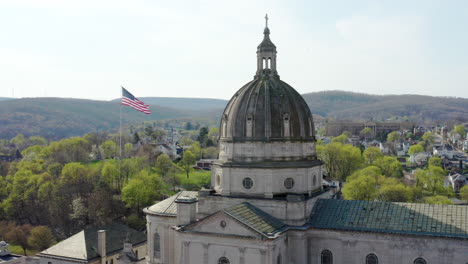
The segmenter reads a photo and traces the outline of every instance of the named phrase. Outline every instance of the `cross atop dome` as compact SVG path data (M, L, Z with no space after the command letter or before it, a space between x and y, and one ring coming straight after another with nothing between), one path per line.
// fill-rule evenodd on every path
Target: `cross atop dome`
M265 27L268 27L268 14L266 14L265 17Z

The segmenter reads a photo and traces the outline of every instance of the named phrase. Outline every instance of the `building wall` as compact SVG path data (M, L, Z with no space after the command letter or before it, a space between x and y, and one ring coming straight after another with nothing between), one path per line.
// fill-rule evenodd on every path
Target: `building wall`
M413 263L416 258L421 257L425 259L428 264L447 264L458 263L465 264L468 260L468 241L461 239L452 239L422 236L398 235L387 234L343 231L321 230L313 229L306 232L304 243L309 254L300 256L301 259L296 260L293 258L291 263L302 263L319 264L322 250L327 249L333 253L333 263L342 263L357 264L365 263L366 256L371 253L377 255L379 263L392 264L409 263Z
M215 190L219 193L225 195L242 195L259 196L272 197L276 194L289 193L309 193L313 190L321 187L322 183L322 171L321 166L310 167L306 168L249 168L225 167L218 165L214 165L212 172L212 183ZM247 176L253 181L253 185L250 189L244 188L243 181ZM287 189L284 183L288 177L294 180L293 188Z
M158 216L147 214L147 246L146 263L157 264L163 263L166 264L170 263L174 263L175 254L174 241L174 231L171 227L176 226L176 217L172 217ZM160 257L156 258L154 254L154 249L155 235L156 231L160 237Z

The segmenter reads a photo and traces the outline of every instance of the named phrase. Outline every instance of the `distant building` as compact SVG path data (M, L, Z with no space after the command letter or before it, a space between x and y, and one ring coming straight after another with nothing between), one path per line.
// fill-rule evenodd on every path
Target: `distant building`
M200 160L196 162L196 166L194 168L196 169L211 170L211 166L212 166L214 161L217 161L214 159L200 159Z
M0 155L0 161L4 161L11 162L13 161L22 159L23 157L19 151L20 150L16 150L15 154L11 155Z
M85 264L119 264L119 258L124 258L128 260L128 255L121 255L125 248L124 245L131 248L134 252L137 259L130 257L133 263L145 264L146 248L146 238L145 234L121 224L112 224L104 226L87 228L49 248L37 254L40 260L40 264L74 264L78 263Z
M10 249L10 245L4 241L0 241L0 264L38 264L39 262L37 258L20 255L14 254L11 253Z
M452 187L455 192L459 192L462 187L468 184L468 179L466 176L459 173L454 173L456 174L446 176L445 178L444 185L446 187Z
M341 135L344 131L348 131L353 135L359 136L362 130L367 127L371 128L372 132L372 138L380 134L387 134L394 131L402 131L406 129L413 129L415 123L407 122L352 122L340 121L330 122L331 123L326 124L325 130L327 136L333 136L333 137Z

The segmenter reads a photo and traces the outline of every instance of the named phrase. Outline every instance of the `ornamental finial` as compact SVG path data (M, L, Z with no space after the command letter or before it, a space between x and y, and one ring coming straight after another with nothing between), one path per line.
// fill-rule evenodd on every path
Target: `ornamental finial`
M268 26L268 14L266 14L265 17L265 24L267 28Z

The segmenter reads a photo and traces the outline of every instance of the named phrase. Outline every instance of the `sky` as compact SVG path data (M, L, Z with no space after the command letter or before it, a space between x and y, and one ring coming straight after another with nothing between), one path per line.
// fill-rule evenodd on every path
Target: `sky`
M163 97L195 97L228 99L244 84L253 79L256 68L256 48L263 38L264 16L268 13L272 40L277 47L277 68L281 78L301 93L329 90L339 90L375 94L417 94L468 98L468 0L400 0L350 0L258 1L246 0L226 1L216 0L158 1L84 0L76 1L54 0L0 0L0 97L64 97L108 100L120 97L121 85L138 97L154 96Z

